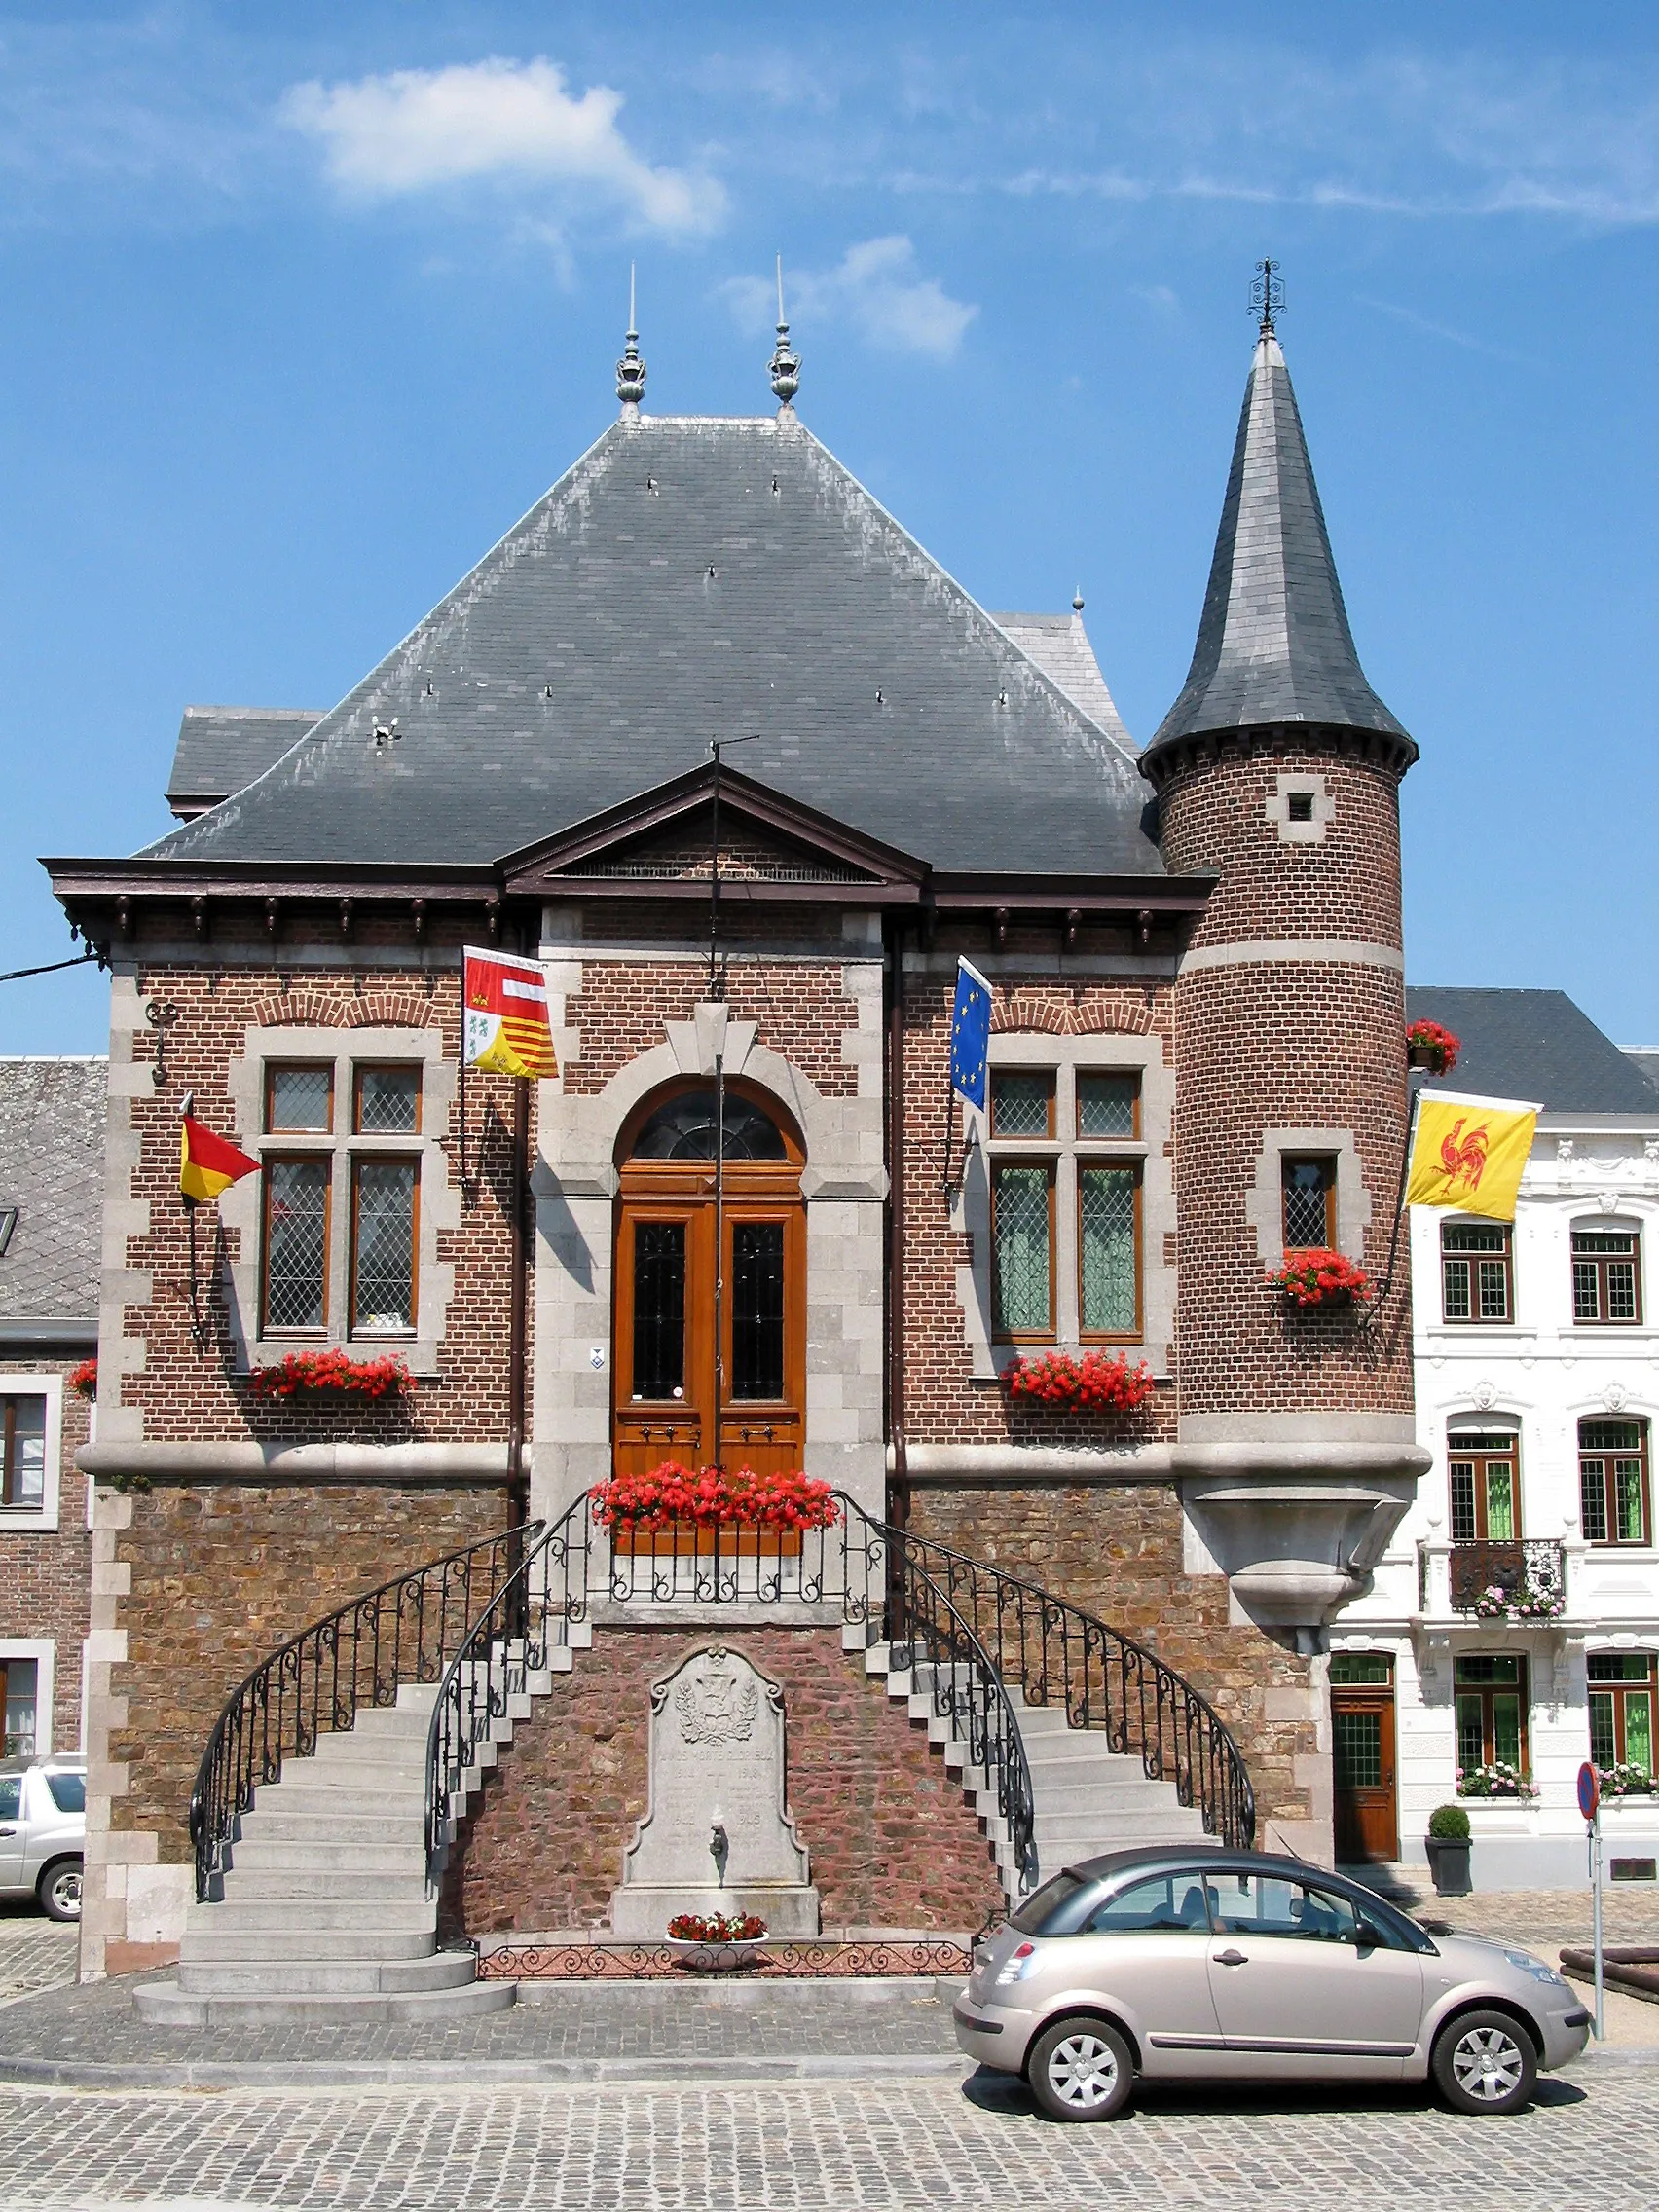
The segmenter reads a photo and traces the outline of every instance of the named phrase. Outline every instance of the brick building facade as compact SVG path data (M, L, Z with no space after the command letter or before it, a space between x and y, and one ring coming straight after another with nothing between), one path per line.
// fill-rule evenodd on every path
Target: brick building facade
M196 1756L224 1699L256 1657L357 1591L511 1523L563 1517L625 1456L805 1465L876 1520L1041 1586L1149 1647L1196 1691L1249 1771L1259 1838L1330 1854L1325 1627L1408 1506L1418 1470L1404 1281L1380 1313L1292 1311L1265 1286L1304 1177L1334 1246L1376 1268L1394 1198L1405 1111L1396 785L1416 751L1358 669L1281 353L1269 327L1254 360L1192 677L1146 755L1124 733L1078 617L987 616L862 490L782 403L775 419L652 419L627 374L618 424L341 706L313 719L191 711L171 781L184 826L133 860L49 863L66 911L114 971L100 1382L90 1745L93 1765L84 1972L170 1957L193 1891L187 1815ZM641 1812L647 1688L685 1644L681 1616L596 1632L567 1701L522 1724L453 1852L444 1910L469 1934L594 1921ZM749 1620L792 1711L791 1799L833 1912L849 1923L961 1927L996 1889L977 1825L833 1646ZM544 962L560 1070L530 1101L523 1455L512 1434L513 1086L459 1066L463 945L512 947ZM413 1390L364 1413L257 1395L253 1375L298 1346L400 1353ZM1046 1349L1121 1354L1153 1382L1134 1411L1087 1412L1014 1395L1011 1372ZM183 1094L263 1165L190 1228L175 1192ZM958 958L992 985L988 1115L945 1106ZM710 1229L709 1114L731 1135L731 1183ZM710 758L710 735L746 741L734 763Z

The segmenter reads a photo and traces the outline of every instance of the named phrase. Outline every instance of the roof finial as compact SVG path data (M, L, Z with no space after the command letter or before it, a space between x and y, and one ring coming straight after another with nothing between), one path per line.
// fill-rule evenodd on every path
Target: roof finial
M799 387L800 361L789 345L789 327L785 316L781 252L777 258L777 288L778 306L777 344L769 367L771 388L780 402L780 418L792 413L791 404Z
M1081 614L1084 608L1085 603L1080 582L1075 588L1072 606L1075 613Z
M1259 318L1259 333L1264 338L1275 335L1274 313L1283 312L1285 305L1284 289L1278 274L1280 264L1271 259L1264 259L1257 264L1251 280L1249 312Z
M626 333L624 353L616 368L616 391L623 408L623 420L637 420L646 377L646 366L639 351L636 308L635 265L631 263L629 325Z

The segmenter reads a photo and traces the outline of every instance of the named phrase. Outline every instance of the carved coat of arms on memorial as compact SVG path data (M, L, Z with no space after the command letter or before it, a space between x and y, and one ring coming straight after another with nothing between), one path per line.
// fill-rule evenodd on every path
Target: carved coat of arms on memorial
M746 1666L741 1675L732 1667L725 1649L716 1646L706 1653L707 1664L701 1673L683 1675L674 1689L674 1705L682 1740L687 1744L747 1742L753 1734L760 1703L761 1677ZM653 1707L658 1710L667 1685L658 1685L653 1695ZM772 1702L781 1706L781 1690L769 1684Z

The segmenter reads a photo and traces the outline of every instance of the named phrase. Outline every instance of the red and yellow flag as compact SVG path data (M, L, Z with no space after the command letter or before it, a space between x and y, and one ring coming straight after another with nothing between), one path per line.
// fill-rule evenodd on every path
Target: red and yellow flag
M466 1064L516 1077L535 1079L552 1078L559 1072L551 1033L549 997L545 971L539 962L466 948L464 954L463 1004L463 1056Z
M259 1169L259 1162L187 1114L182 1117L179 1184L181 1197L188 1201L212 1202L237 1180Z
M1450 1092L1424 1092L1419 1103L1406 1204L1446 1208L1502 1221L1513 1222L1521 1176L1531 1150L1538 1110L1533 1104Z

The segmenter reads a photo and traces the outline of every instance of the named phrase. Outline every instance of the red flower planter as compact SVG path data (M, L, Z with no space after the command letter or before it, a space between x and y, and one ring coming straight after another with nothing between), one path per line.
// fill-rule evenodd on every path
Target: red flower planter
M1125 1355L1094 1349L1078 1358L1062 1350L1048 1351L1033 1357L1018 1356L1002 1377L1012 1399L1024 1399L1044 1404L1113 1411L1132 1411L1144 1403L1154 1387L1150 1371L1144 1360L1131 1369Z
M1371 1279L1365 1270L1331 1248L1311 1248L1287 1251L1283 1265L1267 1276L1268 1285L1300 1309L1346 1306L1365 1297L1371 1289Z

